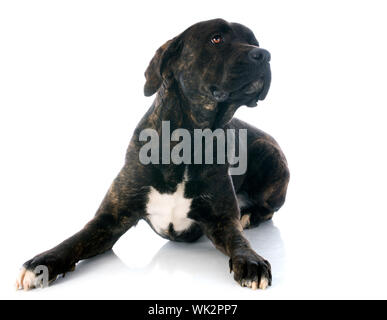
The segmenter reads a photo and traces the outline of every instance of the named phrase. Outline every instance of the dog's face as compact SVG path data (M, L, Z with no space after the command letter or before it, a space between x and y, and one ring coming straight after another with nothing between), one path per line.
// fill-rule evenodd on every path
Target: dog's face
M252 31L240 24L227 22L221 19L216 19L195 24L178 36L164 44L156 53L145 73L147 81L144 88L144 93L148 96L154 94L159 88L163 80L173 78L186 98L192 102L193 108L200 108L204 110L192 110L196 117L204 118L216 114L217 122L224 122L230 120L237 108L242 105L246 105L250 107L256 106L257 101L265 98L269 89L271 80L270 63L270 53L260 47Z

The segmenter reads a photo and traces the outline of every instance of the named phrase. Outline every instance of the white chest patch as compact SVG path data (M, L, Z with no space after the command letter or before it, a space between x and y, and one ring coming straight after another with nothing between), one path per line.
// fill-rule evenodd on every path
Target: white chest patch
M191 205L192 199L184 198L184 191L185 183L184 181L178 185L175 193L171 194L162 194L152 187L148 197L149 197L147 205L148 220L152 225L155 230L159 233L163 233L167 231L171 223L176 232L181 232L189 228L194 221L187 217Z

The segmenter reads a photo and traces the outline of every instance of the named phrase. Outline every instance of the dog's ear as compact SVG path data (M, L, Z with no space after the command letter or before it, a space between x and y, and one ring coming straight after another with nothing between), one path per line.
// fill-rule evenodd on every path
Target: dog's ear
M163 77L171 73L170 67L170 63L179 55L182 47L182 36L178 36L168 41L157 50L154 56L150 62L145 72L146 82L144 86L144 96L152 96L160 87L163 81Z

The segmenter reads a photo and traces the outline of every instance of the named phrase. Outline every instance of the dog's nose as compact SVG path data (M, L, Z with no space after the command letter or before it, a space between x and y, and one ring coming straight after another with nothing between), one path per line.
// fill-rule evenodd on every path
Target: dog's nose
M261 48L255 48L248 52L249 59L255 63L261 63L270 62L271 56L269 52L269 51L266 50Z

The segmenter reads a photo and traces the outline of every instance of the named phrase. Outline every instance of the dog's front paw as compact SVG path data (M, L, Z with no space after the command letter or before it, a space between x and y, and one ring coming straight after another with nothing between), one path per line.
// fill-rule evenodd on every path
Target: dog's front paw
M251 250L246 250L231 257L229 262L230 266L230 272L234 272L234 279L243 287L248 287L254 290L258 289L265 289L270 286L272 281L271 268L270 263Z
M33 271L29 270L24 267L22 267L18 276L16 280L16 282L15 286L17 290L22 289L26 291L35 288L40 287L44 287L44 277L39 277L39 276L35 270Z
M46 287L57 278L58 275L65 272L73 270L75 266L68 268L64 268L63 262L52 254L47 253L39 255L23 264L15 284L17 290L22 289L27 290L40 287Z

